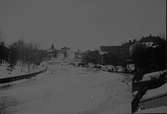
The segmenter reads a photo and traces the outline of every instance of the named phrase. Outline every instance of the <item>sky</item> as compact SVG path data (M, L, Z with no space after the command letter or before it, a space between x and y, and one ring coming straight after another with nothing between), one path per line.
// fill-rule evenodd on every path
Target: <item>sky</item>
M102 45L117 45L131 39L137 39L150 34L166 34L166 0L0 0L0 29L1 39L2 39L9 44L19 39L23 39L27 42L31 42L36 43L42 48L49 48L52 43L54 44L56 48L60 48L66 46L75 49L79 48L82 49L93 49L98 47Z

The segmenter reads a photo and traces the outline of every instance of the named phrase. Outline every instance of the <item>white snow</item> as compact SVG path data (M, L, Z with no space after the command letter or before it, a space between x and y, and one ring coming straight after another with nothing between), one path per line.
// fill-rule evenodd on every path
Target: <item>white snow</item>
M160 87L155 89L149 90L147 91L145 95L144 95L140 101L141 101L151 98L162 95L167 94L167 84L165 84Z
M27 74L40 71L41 70L45 68L44 65L43 65L36 67L30 66L30 70L27 69L27 66L22 66L22 67L18 65L16 65L12 71L7 70L8 64L4 64L0 65L0 79L3 78L11 77L16 76Z
M26 81L22 83L17 84L7 89L0 90L0 105L7 103L9 104L6 109L1 111L7 112L10 114L114 114L127 113L131 113L131 99L132 99L130 86L122 82L125 78L123 74L110 73L106 72L83 68L79 68L66 65L48 65L48 71L36 77ZM2 103L1 99L4 99L4 97L9 100L5 100Z
M167 72L167 70L162 70L164 71L160 71L149 73L148 73L144 75L142 80L144 81L147 80L151 80L153 78L157 78L157 80L160 76L161 75L166 72Z
M9 71L7 71L7 65L6 64L2 64L1 66L0 64L0 77L5 76L3 75L8 75Z
M167 106L163 106L159 107L153 108L143 110L139 110L137 113L136 111L136 114L140 113L138 114L145 113L167 113Z

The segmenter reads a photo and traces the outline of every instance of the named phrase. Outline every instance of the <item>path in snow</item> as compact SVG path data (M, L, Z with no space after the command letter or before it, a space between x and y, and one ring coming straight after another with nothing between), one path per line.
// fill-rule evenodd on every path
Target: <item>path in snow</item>
M36 77L5 89L0 89L0 112L10 114L109 114L130 113L131 111L131 87L126 82L127 78L122 74L111 73L89 69L83 68L78 68L66 65L51 65L48 67L48 71Z

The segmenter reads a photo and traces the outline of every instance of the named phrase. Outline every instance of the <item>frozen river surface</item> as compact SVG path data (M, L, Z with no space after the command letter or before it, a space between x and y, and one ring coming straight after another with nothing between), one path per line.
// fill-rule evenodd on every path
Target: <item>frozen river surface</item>
M48 65L48 71L35 77L7 88L0 89L0 114L121 114L131 114L131 87L128 83L129 80L128 75L119 74L100 71L98 71L91 69L73 67L68 65Z

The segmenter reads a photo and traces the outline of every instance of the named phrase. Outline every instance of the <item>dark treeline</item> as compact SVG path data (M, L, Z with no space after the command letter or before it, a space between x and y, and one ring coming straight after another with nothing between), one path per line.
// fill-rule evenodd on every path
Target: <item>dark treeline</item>
M132 111L133 113L138 110L139 106L140 99L142 99L143 95L150 89L154 89L159 87L166 83L166 73L153 73L151 72L157 72L162 71L167 69L167 39L164 38L159 36L155 36L149 35L151 36L142 37L141 39L131 46L130 51L130 55L135 65L135 70L133 79L132 84L132 92L136 91L136 93L132 101ZM158 77L150 77L150 80L146 80L143 78L146 73L152 73L152 75L152 76L156 76Z
M135 72L136 72L141 75L147 73L162 70L166 68L167 68L167 41L166 39L159 36L148 35L150 36L143 37L138 40L130 40L124 43L119 46L113 46L113 48L117 48L107 52L108 53L102 53L98 50L91 51L91 50L86 51L83 55L83 62L90 63L107 65L108 64L116 66L119 65L125 67L126 67L127 64L131 63L135 64Z
M8 61L9 49L6 47L4 42L0 42L0 63L2 63L4 61Z
M19 63L20 65L24 65L25 64L29 66L32 65L39 65L43 60L44 59L45 59L47 54L46 51L40 49L35 45L34 45L31 43L25 43L24 41L20 40L18 41L17 41L8 46L6 46L4 42L1 42L0 45L0 65L3 62L9 63L9 68L12 69L15 65Z
M131 54L131 56L135 64L136 69L135 72L139 75L135 75L134 80L138 81L142 79L143 74L147 73L152 72L163 70L167 68L167 41L166 39L159 36L155 36L149 35L151 36L143 37L137 42L133 45L132 45L130 50Z

